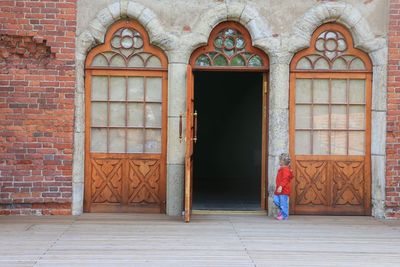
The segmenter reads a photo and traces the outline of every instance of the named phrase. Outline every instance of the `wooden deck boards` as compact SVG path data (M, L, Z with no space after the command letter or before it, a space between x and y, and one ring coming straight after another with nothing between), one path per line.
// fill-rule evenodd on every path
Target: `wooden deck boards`
M257 215L194 215L191 224L184 224L180 218L173 218L162 215L124 214L86 214L78 217L20 217L6 216L0 217L0 267L36 266L204 266L350 266L400 266L400 221L383 221L368 217L291 216L289 221L280 222L269 217Z

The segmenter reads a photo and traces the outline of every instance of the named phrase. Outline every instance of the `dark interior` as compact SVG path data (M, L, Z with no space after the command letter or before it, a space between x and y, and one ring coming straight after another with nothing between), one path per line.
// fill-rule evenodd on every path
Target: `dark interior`
M195 108L198 113L198 140L194 148L193 209L222 210L258 210L261 206L261 161L262 139L262 74L246 72L196 72L194 76Z

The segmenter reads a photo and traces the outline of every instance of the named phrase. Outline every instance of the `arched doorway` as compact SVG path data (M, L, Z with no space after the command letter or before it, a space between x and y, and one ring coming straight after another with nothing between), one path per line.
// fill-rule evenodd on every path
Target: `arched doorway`
M267 208L266 200L267 170L267 151L268 93L267 86L269 61L266 54L261 50L252 46L251 37L246 28L235 22L224 22L217 25L211 32L207 45L199 48L192 53L187 74L186 148L185 169L185 221L189 222L192 208L200 209L249 210L262 210Z
M371 215L371 102L372 68L371 60L366 53L354 48L352 36L348 30L340 24L328 23L319 27L313 34L309 48L299 52L294 57L291 63L290 98L290 150L293 160L292 164L295 176L291 198L291 212L297 214L365 215Z
M163 52L150 44L148 34L142 26L135 21L123 20L111 25L106 35L104 43L92 49L88 55L85 64L85 110L86 116L85 131L85 187L84 212L165 212L166 125L167 111L167 58Z

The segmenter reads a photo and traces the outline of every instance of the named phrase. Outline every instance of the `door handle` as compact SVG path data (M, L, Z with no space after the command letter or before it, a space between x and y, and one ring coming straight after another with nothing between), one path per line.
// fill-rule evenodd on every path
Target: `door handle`
M182 117L183 117L182 113L180 113L179 118L179 142L182 143Z
M193 140L195 144L197 141L197 112L196 109L193 115L193 122L194 124L193 137L194 135Z

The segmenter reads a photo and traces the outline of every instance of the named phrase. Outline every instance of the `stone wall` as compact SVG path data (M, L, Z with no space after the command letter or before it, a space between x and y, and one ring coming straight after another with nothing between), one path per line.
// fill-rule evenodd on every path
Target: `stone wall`
M387 95L388 99L387 124L387 136L386 143L387 155L386 178L386 216L392 218L400 218L400 0L391 0L390 4L388 40L389 51L388 74Z
M75 81L75 42L76 20L76 0L15 1L0 1L0 143L0 214L70 214L72 193L72 169Z

